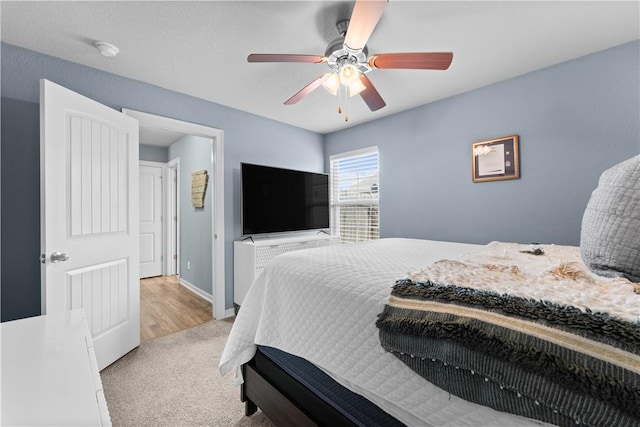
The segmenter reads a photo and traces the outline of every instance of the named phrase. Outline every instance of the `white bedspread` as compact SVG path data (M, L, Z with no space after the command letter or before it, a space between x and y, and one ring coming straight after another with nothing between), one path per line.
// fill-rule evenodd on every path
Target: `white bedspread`
M518 426L545 425L537 421L504 413L457 398L429 383L381 347L375 321L384 306L394 282L443 257L451 259L480 248L476 245L408 239L384 239L371 242L297 251L277 256L259 275L245 298L224 350L219 367L222 376L234 370L240 383L239 366L252 358L258 345L270 346L304 358L322 369L341 384L364 396L408 426Z

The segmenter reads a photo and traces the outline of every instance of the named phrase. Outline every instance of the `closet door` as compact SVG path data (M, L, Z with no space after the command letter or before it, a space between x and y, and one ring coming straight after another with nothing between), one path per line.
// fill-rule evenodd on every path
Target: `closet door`
M162 275L162 249L163 237L162 228L163 220L162 209L163 205L162 200L162 196L163 166L141 161L140 164L139 181L140 189L140 278L152 277Z

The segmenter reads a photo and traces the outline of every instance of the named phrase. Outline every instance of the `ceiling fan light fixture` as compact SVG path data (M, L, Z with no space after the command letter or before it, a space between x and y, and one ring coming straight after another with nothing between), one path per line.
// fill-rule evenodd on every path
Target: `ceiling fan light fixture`
M356 80L348 86L349 90L349 94L351 98L352 97L360 93L364 90L366 89L366 87L359 78Z
M342 66L339 72L340 81L344 86L349 86L359 79L359 72L356 67L350 64Z
M331 74L327 74L327 78L323 80L323 87L330 93L335 96L337 95L339 87L341 83L340 79L337 73L329 73Z

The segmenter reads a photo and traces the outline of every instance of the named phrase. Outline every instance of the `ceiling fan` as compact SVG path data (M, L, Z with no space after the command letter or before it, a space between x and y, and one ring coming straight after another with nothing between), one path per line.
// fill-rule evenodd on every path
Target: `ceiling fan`
M453 58L453 53L447 52L384 53L368 55L367 42L388 4L388 0L357 0L350 18L339 21L336 26L340 36L328 44L324 56L304 54L271 54L253 53L248 56L248 62L286 62L326 64L333 70L318 77L283 103L291 106L322 85L331 93L344 99L348 96L360 95L371 111L376 111L387 105L366 75L373 69L408 69L445 70L449 68ZM339 105L338 111L342 114L343 110ZM345 112L345 120L349 120Z

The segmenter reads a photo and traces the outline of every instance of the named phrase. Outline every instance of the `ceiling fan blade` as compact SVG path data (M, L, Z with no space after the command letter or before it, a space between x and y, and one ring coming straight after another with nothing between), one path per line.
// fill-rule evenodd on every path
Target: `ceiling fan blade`
M360 78L366 89L359 93L371 111L376 111L386 106L385 102L382 98L366 75L362 74Z
M362 50L365 46L374 29L382 15L388 3L388 0L357 0L353 10L345 37L345 45L348 49L358 51Z
M387 69L420 69L445 70L449 68L453 58L453 52L433 52L429 53L387 53L372 55L369 60L369 64L372 68Z
M286 62L309 63L322 63L326 62L327 58L323 56L316 55L296 54L258 54L254 53L247 56L247 62Z
M296 103L304 97L322 85L323 82L328 78L330 74L329 73L321 76L317 78L310 83L304 87L290 98L283 103L286 105L291 105Z

